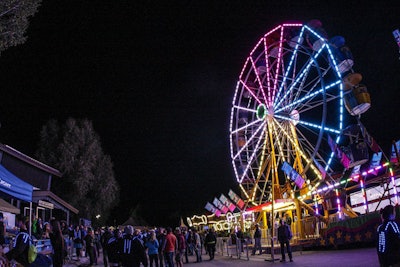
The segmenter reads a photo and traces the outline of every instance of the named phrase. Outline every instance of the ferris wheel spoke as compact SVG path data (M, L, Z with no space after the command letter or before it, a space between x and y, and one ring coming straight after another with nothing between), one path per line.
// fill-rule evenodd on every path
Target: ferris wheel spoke
M262 140L260 137L256 144L255 148L250 157L248 161L248 164L246 165L242 175L240 178L240 181L244 181L243 180L248 172L249 168L251 168L252 162L254 161L255 155L256 155L258 150L259 150L260 144Z
M299 43L297 40L297 42L294 49L290 59L289 62L288 67L284 73L283 78L283 79L279 88L276 98L274 96L274 101L279 98L279 97L282 92L287 79L290 72L294 67L293 63L294 63L299 51ZM304 32L304 28L303 26L298 37L298 39L299 41L302 37L303 39Z
M267 40L264 35L264 37L261 39L263 40L264 50L264 55L266 67L266 77L267 75L266 81L268 97L267 106L269 108L271 102L273 98L273 97L270 96L275 93L272 87L271 86L270 65L269 59L268 56L268 49Z
M255 125L263 121L261 120L263 119L259 119L255 121L254 121L243 126L232 131L231 134L236 134L247 129L251 128L251 126Z
M274 83L273 88L273 92L275 92L277 90L278 82L279 69L281 68L281 64L283 63L282 59L283 41L283 36L284 30L283 32L284 27L283 26L280 30L280 36L278 52L276 68L275 75ZM271 103L268 104L271 105Z
M256 96L251 88L249 88L247 84L242 80L240 80L240 84L241 84L246 88L247 92L249 92L254 99L260 104L264 103Z
M323 129L325 131L330 132L334 134L339 134L341 133L340 129L336 129L327 127L322 127L321 125L309 122L302 120L295 120L289 117L278 115L276 113L275 117L283 120L295 122L294 123L300 124L307 127L312 128L319 130Z
M264 100L264 102L267 102L267 98L265 94L265 92L263 88L263 85L260 78L259 73L256 66L255 65L254 61L250 56L250 62L251 60L252 67L254 70L255 76L256 74L256 79L259 85L259 89L262 93Z
M307 73L316 59L320 54L322 50L321 48L315 55L314 58L312 55L310 58L306 64L305 63L305 67L300 73L300 74L294 81L286 91L286 92L282 98L276 103L275 107L279 107L281 104L285 99L291 92L299 82Z
M321 181L321 175L319 171L317 169L312 163L310 157L309 159L309 155L305 154L303 150L301 149L299 144L298 144L290 133L288 133L278 122L278 127L283 131L288 138L292 147L296 150L307 165L309 165L314 172L320 179Z
M299 110L298 107L300 106L304 107L301 110L305 111L316 107L317 106L323 105L323 101L316 101L314 104L306 106L308 102L312 99L317 97L321 95L325 92L327 96L325 101L329 102L334 100L340 97L340 95L330 94L329 95L329 90L337 88L333 88L341 83L340 79L328 85L323 88L320 88L311 93L308 94L300 98L294 100L288 104L274 111L277 113L284 111L282 110L287 110L291 108L295 108L295 109Z
M245 145L235 154L237 155L233 155L232 159L234 160L239 157L241 153L245 150L256 136L257 136L261 129L263 129L265 122L263 122L256 130L247 141ZM260 139L261 141L261 138Z

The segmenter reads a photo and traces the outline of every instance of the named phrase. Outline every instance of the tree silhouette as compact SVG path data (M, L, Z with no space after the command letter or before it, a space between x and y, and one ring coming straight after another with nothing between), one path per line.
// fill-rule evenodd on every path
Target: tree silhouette
M62 179L53 179L52 184L52 191L67 201L79 210L79 216L85 218L91 219L97 223L105 223L110 213L111 209L117 205L119 198L119 186L114 176L113 165L110 157L104 154L101 145L100 139L94 130L91 122L87 119L79 120L69 118L64 125L60 126L57 121L53 120L48 121L42 128L40 135L39 147L35 155L37 159L45 163L58 169L62 174ZM97 219L96 215L102 215Z
M8 0L6 1L0 1L0 53L8 48L25 42L27 38L26 38L25 34L29 25L29 18L33 16L36 13L39 6L42 1L40 0Z

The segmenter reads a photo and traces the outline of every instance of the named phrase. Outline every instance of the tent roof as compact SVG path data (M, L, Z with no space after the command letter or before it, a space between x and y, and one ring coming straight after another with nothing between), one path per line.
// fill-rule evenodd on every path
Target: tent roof
M0 198L0 211L8 212L11 213L16 214L20 214L20 209L19 209L7 202L3 199Z
M133 226L143 226L148 224L142 219L140 218L136 218L130 217L121 225L124 226L130 225Z
M1 191L18 199L24 201L31 202L32 198L33 186L25 182L6 169L3 165L0 164L0 191Z

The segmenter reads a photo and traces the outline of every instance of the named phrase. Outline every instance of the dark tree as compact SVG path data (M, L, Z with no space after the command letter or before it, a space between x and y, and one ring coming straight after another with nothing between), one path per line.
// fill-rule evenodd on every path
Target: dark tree
M109 214L111 209L117 205L119 197L119 186L114 176L113 165L110 157L104 154L101 146L100 139L94 130L91 122L87 120L76 120L71 118L66 121L65 125L61 126L54 120L50 120L47 124L43 126L40 135L39 148L36 153L36 157L43 162L58 169L63 174L61 179L54 179L52 182L52 190L61 197L70 203L80 211L80 217L89 218L97 222L105 222ZM98 219L95 219L98 214L102 216Z
M10 47L13 46L24 43L27 39L25 34L29 25L29 18L33 16L36 13L41 2L41 0L2 0L0 3L0 53Z

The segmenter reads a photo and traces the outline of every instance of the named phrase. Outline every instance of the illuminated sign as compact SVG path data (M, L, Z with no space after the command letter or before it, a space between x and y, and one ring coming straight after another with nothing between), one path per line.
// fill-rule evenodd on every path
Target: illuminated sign
M304 184L305 181L304 180L298 172L294 169L286 162L283 162L282 171L288 176L290 180L296 184L299 188L302 188Z

